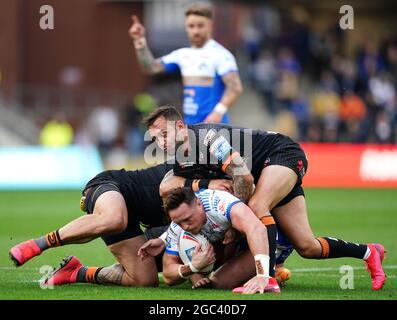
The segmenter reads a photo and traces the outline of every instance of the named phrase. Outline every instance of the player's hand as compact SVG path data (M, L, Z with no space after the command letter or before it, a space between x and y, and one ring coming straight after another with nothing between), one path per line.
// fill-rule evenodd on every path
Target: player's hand
M195 268L200 270L214 263L216 259L215 258L215 254L213 246L209 243L202 251L201 246L201 244L198 244L195 249L192 255L192 259L191 263Z
M208 186L208 189L217 190L226 191L230 193L233 193L233 182L232 180L222 179L217 179L213 180L210 180L210 182Z
M159 238L155 238L147 241L138 249L138 256L143 260L148 257L154 257L162 253L165 248L165 245L163 241Z
M225 232L225 236L224 239L222 243L225 245L229 244L234 242L239 238L240 234L237 230L232 227L231 227Z
M200 279L193 284L192 289L205 288L209 288L211 285L211 280L209 278L205 277Z
M249 294L260 293L264 293L264 291L269 281L269 278L265 277L263 277L255 276L246 283L244 284L245 290L244 288L243 294Z
M206 118L204 121L204 123L220 123L223 117L223 115L218 112L214 111L212 111Z
M128 32L130 36L133 40L138 40L144 37L145 37L145 30L144 26L140 23L139 19L136 15L132 15L131 17L132 21L132 25Z

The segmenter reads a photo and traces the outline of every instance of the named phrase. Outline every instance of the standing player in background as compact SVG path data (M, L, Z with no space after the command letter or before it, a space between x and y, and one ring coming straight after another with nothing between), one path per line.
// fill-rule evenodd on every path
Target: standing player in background
M183 110L185 123L192 124L201 122L212 123L228 123L227 111L235 102L242 93L242 86L235 58L229 51L212 38L212 12L209 6L201 4L194 4L185 11L185 28L192 47L178 49L156 60L147 45L144 27L136 16L132 16L132 25L128 33L133 40L139 63L144 71L150 74L155 74L163 72L172 73L181 72L184 88L184 97Z

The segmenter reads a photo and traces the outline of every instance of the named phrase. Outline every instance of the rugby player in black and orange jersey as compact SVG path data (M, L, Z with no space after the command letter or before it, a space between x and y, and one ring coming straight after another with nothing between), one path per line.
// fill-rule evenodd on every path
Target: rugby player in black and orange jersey
M274 277L275 252L276 248L276 229L272 216L297 251L302 257L314 259L323 259L345 257L351 257L365 260L372 279L372 290L378 290L382 288L386 278L382 265L385 250L381 244L357 244L330 237L315 238L308 221L305 198L302 186L302 180L307 170L307 158L300 145L287 136L278 133L234 127L222 124L208 124L186 125L177 109L169 105L157 109L146 118L149 134L157 145L171 156L175 156L173 169L165 176L160 186L160 193L163 198L177 187L189 187L196 191L205 187L208 178L227 175L233 179L234 195L246 202L259 219L267 226L268 234L263 240L269 244L266 254L270 255L270 276Z
M45 250L63 245L87 243L101 236L118 263L102 268L83 266L75 256L66 257L58 268L45 280L47 284L58 285L68 283L83 282L120 285L127 286L158 286L158 279L156 263L153 258L142 260L138 258L137 253L140 246L147 240L140 227L140 223L152 227L163 226L167 224L162 206L162 201L159 194L159 185L165 174L171 168L167 163L150 168L136 171L112 170L102 172L88 182L83 191L81 206L87 215L77 218L61 228L38 238L25 241L11 248L10 255L16 266L21 266L32 258L39 255ZM226 180L213 180L210 187L226 191L230 186L230 182Z

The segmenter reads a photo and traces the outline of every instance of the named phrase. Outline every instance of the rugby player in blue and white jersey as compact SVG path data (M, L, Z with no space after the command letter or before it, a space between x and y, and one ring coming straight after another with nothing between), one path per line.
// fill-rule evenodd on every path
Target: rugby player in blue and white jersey
M192 124L203 122L210 123L228 123L227 111L235 102L242 93L242 86L235 58L228 50L212 38L212 12L209 6L202 4L195 4L187 8L186 14L185 27L191 46L175 50L161 58L155 59L147 45L145 37L145 29L136 16L132 16L132 25L129 31L129 35L133 40L138 61L144 71L150 74L155 74L163 72L171 73L180 72L182 77L184 88L184 97L183 110L185 123Z
M167 233L167 245L163 260L163 274L165 282L170 285L179 283L209 265L215 262L213 252L210 246L200 252L196 248L191 264L182 264L178 253L179 245L179 236L183 230L196 234L203 233L211 243L223 239L227 230L232 227L245 235L249 248L245 253L232 259L227 265L223 266L221 274L216 277L216 272L213 280L213 287L227 289L240 286L245 283L242 293L249 294L258 292L263 293L268 291L279 292L278 284L274 278L269 279L269 256L265 253L268 249L263 239L267 228L262 224L249 207L236 197L225 191L203 189L196 193L188 188L177 188L164 199L164 207L172 221Z

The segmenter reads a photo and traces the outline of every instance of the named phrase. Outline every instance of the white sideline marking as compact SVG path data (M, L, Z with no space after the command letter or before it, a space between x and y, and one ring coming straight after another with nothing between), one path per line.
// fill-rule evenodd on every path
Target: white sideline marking
M302 273L309 272L313 272L332 271L338 271L341 269L334 267L326 267L322 268L309 268L295 269L291 269L291 272ZM397 269L397 265L385 265L384 264L383 269ZM353 267L354 270L367 270L363 267Z

